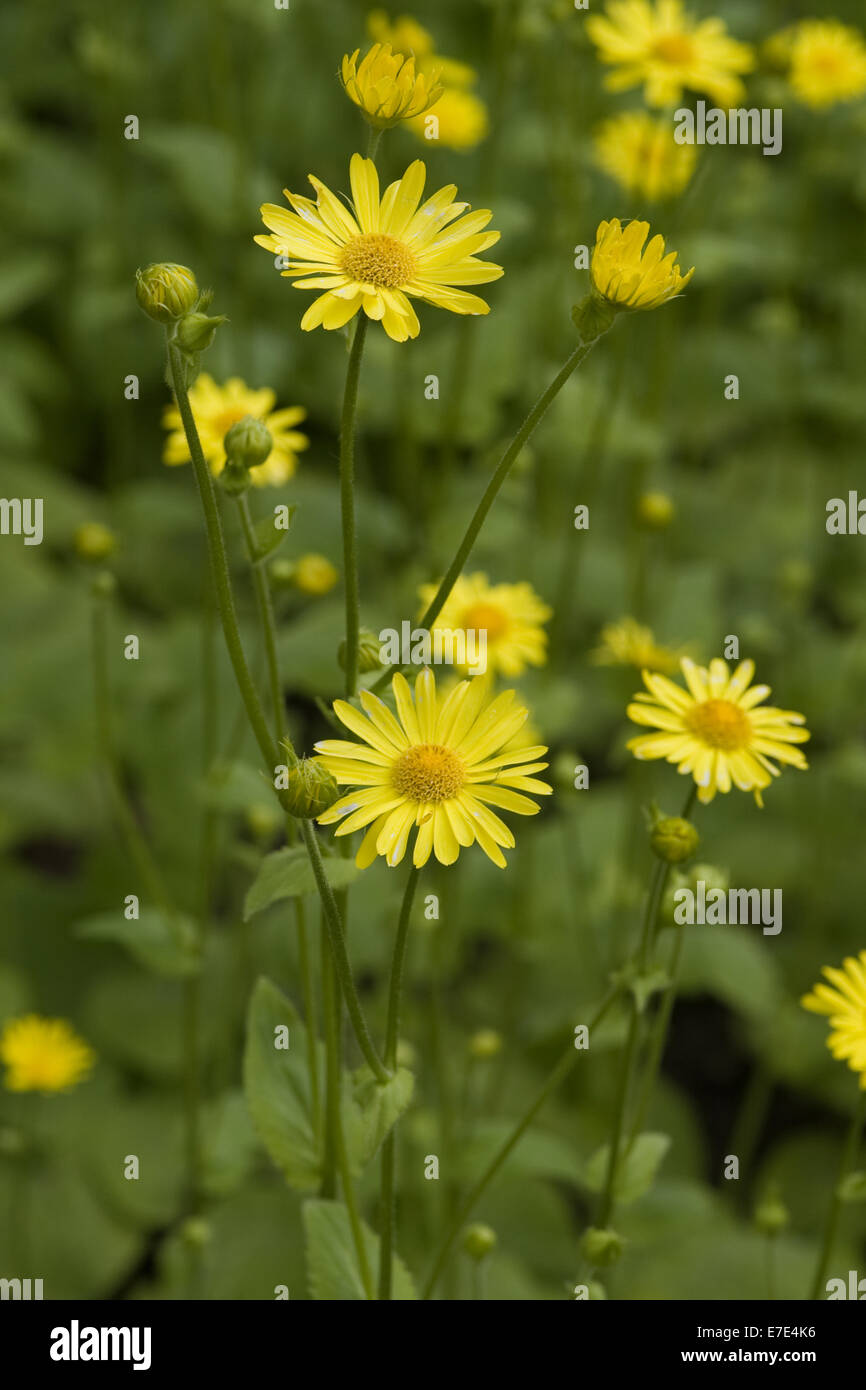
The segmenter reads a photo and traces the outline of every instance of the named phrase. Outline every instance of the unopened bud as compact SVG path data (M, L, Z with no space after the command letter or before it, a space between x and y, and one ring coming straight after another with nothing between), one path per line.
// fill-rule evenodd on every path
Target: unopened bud
M491 1060L501 1052L503 1045L502 1035L491 1029L482 1029L473 1034L469 1041L469 1053L472 1058L478 1060Z
M297 761L294 766L289 765L288 784L282 799L285 807L292 815L301 818L312 819L326 811L340 796L338 785L332 773L317 759L302 759Z
M186 314L178 324L175 336L176 343L185 353L196 353L204 351L211 346L217 328L227 320L225 315L211 316L197 311Z
M199 1217L188 1217L182 1224L180 1230L181 1237L185 1244L195 1249L200 1249L209 1243L212 1237L212 1229L210 1223Z
M659 816L650 829L650 845L655 855L660 859L670 864L680 864L691 858L696 853L700 840L696 828L688 821L679 817L667 817Z
M624 1244L621 1236L610 1228L589 1228L583 1236L580 1248L583 1258L593 1267L610 1267L618 1261L622 1253Z
M639 524L650 530L662 530L670 525L675 515L675 508L672 499L666 494L659 492L647 492L640 496L637 503L636 513Z
M228 463L248 470L264 463L270 455L273 445L273 438L266 425L260 420L250 415L246 415L232 426L225 435L223 443Z
M116 550L117 540L113 532L106 526L99 522L86 522L79 526L74 533L74 545L77 555L84 560L96 562L104 560Z
M466 1229L463 1239L463 1251L476 1261L480 1261L490 1254L497 1244L497 1236L492 1228L481 1223L475 1223Z
M193 309L199 298L199 292L194 273L187 267L172 263L156 263L136 272L136 297L139 305L149 317L162 324L171 324Z
M358 648L358 669L360 673L368 673L379 669L382 665L380 644L377 635L368 629L362 628L359 633ZM338 661L341 668L345 669L346 642L343 638L338 647Z
M755 1209L754 1216L755 1225L759 1232L770 1237L776 1236L788 1226L790 1221L790 1213L776 1193L768 1193L758 1204Z

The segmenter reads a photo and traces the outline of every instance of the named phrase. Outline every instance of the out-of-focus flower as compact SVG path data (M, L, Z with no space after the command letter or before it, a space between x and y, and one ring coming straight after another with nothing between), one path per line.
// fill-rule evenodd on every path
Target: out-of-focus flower
M670 121L642 111L628 111L609 118L596 132L594 143L596 163L625 189L652 200L671 197L682 192L691 179L697 160L697 148L690 144L677 144Z
M265 461L250 470L250 478L256 486L280 486L295 473L298 452L308 448L308 437L294 428L307 415L303 407L293 407L275 410L276 394L271 388L250 389L242 379L234 376L220 386L208 373L201 373L189 390L189 398L204 455L214 475L218 476L226 466L225 435L248 415L265 426L272 436L273 446ZM163 424L170 431L162 457L167 465L179 465L189 462L190 456L179 410L175 404L164 411Z
M338 581L339 575L337 569L325 556L315 553L309 553L299 557L293 564L292 585L307 596L322 596L331 591Z
M510 689L491 700L485 677L457 684L446 698L438 697L433 673L426 668L416 678L414 694L401 674L391 678L397 718L380 698L362 689L359 698L364 714L342 699L333 703L336 716L361 742L325 740L315 744L322 762L341 784L356 788L318 818L323 825L339 821L338 836L368 827L355 861L364 869L380 854L392 868L404 859L411 831L417 828L412 858L416 868L425 864L433 853L441 864L454 864L461 850L476 842L499 868L507 865L501 849L514 847L514 835L491 807L523 815L535 815L540 807L526 794L547 795L552 789L533 775L548 765L534 760L548 751L542 745L504 753L503 748L526 720L529 713Z
M283 190L293 211L265 203L260 213L271 234L255 236L255 241L269 251L290 257L283 275L295 278L297 288L324 290L307 309L300 323L303 330L342 328L360 309L371 319L381 321L388 336L399 342L416 337L421 329L410 298L417 298L459 314L488 314L489 304L461 287L498 279L503 273L502 267L476 258L499 239L499 232L484 230L493 214L487 209L464 214L468 204L455 202L456 187L448 185L420 204L426 178L425 164L418 159L381 196L377 170L373 162L355 153L349 165L354 214L314 176L309 178L317 194L317 202Z
M679 294L690 281L694 273L694 266L684 276L677 265L677 252L665 253L665 241L661 235L654 235L643 250L650 228L649 223L634 220L622 225L618 218L600 222L590 264L590 274L594 290L614 309L648 310L659 307Z
M657 644L652 630L630 617L625 617L618 622L605 625L600 632L601 644L589 657L597 665L621 665L663 672L672 672L678 669L680 657L678 652Z
M812 1012L828 1015L832 1029L827 1038L827 1045L834 1058L845 1061L849 1067L860 1075L860 1087L866 1090L866 950L862 950L857 957L848 957L841 968L823 967L822 973L830 983L819 982L801 1001L803 1007Z
M858 30L834 20L807 19L771 37L764 50L769 62L787 70L788 80L796 96L805 104L814 109L825 109L835 104L854 100L866 93L866 42Z
M715 17L699 20L687 11L679 0L608 0L604 16L592 15L585 20L586 30L597 48L600 61L614 69L604 82L609 90L620 91L643 85L646 102L655 107L675 105L685 90L706 94L723 107L735 105L745 93L739 75L755 67L752 47L728 37L724 21Z
M101 522L86 522L77 527L74 536L74 545L77 555L84 560L100 563L113 553L117 546L117 536Z
M444 90L424 116L416 116L406 121L407 127L420 138L459 151L473 148L486 138L489 128L489 117L486 105L471 89L477 83L478 75L473 66L438 53L433 36L410 16L403 15L390 22L384 10L376 10L369 15L367 25L370 36L382 43L389 43L394 50L414 55L416 71L429 77L434 75ZM431 114L437 118L435 124L427 119Z
M675 507L671 498L665 493L655 491L641 494L637 501L636 512L636 518L641 525L651 530L661 530L666 528L672 521L675 515Z
M0 1059L7 1069L3 1082L8 1090L17 1092L36 1091L47 1093L62 1092L80 1082L92 1068L96 1059L95 1053L75 1032L68 1022L62 1019L52 1019L31 1014L8 1021L0 1035Z
M369 123L378 129L386 129L412 117L419 117L440 98L443 89L434 72L430 76L417 72L414 58L404 56L403 52L393 52L389 43L376 43L358 62L360 50L342 58L341 79L347 95L362 112Z
M489 128L488 106L474 93L457 87L446 87L426 114L406 121L408 128L421 138L433 144L438 143L458 151L473 148L486 138ZM435 125L431 122L430 117L435 117Z
M732 786L754 793L758 806L763 805L761 793L780 772L778 762L806 770L808 763L797 745L810 739L803 714L771 707L758 708L771 692L767 685L751 685L755 670L752 660L741 661L731 676L726 661L716 658L704 669L685 657L680 663L688 690L674 684L663 675L643 671L643 679L649 693L638 693L626 711L632 721L661 731L633 738L627 746L639 760L662 758L677 765L680 774L693 776L701 803L709 803L718 792L728 793Z
M431 631L444 630L476 633L485 632L487 669L509 678L520 677L528 665L541 666L547 661L547 635L541 626L552 617L552 610L538 596L529 584L490 584L485 573L478 572L457 579ZM419 595L426 609L435 596L439 585L427 584L419 587Z

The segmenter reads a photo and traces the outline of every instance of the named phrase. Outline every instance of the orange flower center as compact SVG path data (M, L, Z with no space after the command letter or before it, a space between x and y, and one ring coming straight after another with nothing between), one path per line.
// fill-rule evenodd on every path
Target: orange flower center
M685 66L691 63L693 58L693 46L690 36L683 34L666 34L655 40L652 50L654 56L664 63L674 66Z
M720 699L710 699L697 704L684 718L685 726L703 742L713 748L729 751L744 748L750 739L751 728L747 715L742 709L731 701Z
M467 779L463 763L450 748L434 744L413 745L402 754L393 767L391 781L396 791L416 802L440 802L453 798L460 790Z
M461 626L467 630L480 631L485 630L489 641L495 640L504 635L508 627L508 615L500 608L490 603L480 602L469 607L463 614Z
M341 267L348 277L354 281L384 288L394 288L404 285L413 279L417 268L416 259L408 247L398 239L383 233L369 233L353 237L344 247L341 260Z

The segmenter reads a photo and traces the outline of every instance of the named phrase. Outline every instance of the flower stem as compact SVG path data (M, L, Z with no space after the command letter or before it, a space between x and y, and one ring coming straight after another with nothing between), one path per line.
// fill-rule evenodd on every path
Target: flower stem
M559 372L535 403L502 456L475 511L453 559L433 599L419 622L419 627L430 629L448 598L473 548L485 520L519 453L538 425L557 395L574 371L585 360L595 343L591 342L579 344L569 356ZM393 664L382 673L371 688L375 691L383 687L394 673L400 669L399 664Z
M385 1065L393 1072L396 1068L402 983L411 910L420 872L419 868L412 866L408 877L400 912L393 952L389 991L384 1057ZM396 1141L394 1124L386 1137L382 1145L380 1256L378 1294L380 1300L391 1300L392 1260L395 1218L394 1182Z
M344 571L346 644L345 653L345 692L348 699L355 694L357 688L360 609L354 491L355 422L361 362L367 328L367 318L362 309L357 319L347 369L342 409L340 439L340 484Z
M318 1037L313 968L307 927L306 908L303 896L295 898L295 909L298 943L298 951L307 1039L308 1067L310 1077L313 1124L314 1132L317 1136L321 1132L322 1114L317 1051Z
M824 1236L810 1297L813 1301L821 1299L825 1286L826 1275L837 1234L842 1205L841 1186L846 1175L853 1166L866 1116L866 1090L860 1090L858 1100L843 1148L824 1231Z
M437 1253L432 1270L422 1293L422 1299L430 1299L461 1229L489 1184L501 1168L551 1094L560 1086L581 1053L570 1043L567 1049L550 1073L535 1099L463 1201ZM597 1027L619 994L620 987L612 988L597 1010L588 1027L590 1033Z
M257 541L246 494L242 493L236 499L247 556L251 569L264 643L275 729L278 742L285 737L285 709L276 648L276 630L273 606L268 580L263 567L259 561Z

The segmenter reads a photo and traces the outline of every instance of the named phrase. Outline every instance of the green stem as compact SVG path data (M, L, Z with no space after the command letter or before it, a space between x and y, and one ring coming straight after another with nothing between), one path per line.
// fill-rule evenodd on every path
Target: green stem
M385 1065L393 1072L396 1068L402 983L411 911L420 871L418 867L412 866L408 877L400 912L393 952L387 1013L386 1037L384 1053ZM379 1300L391 1300L392 1266L395 1219L394 1179L395 1173L395 1137L396 1125L393 1125L383 1143L381 1170L381 1213L379 1282Z
M264 568L259 560L257 541L246 493L236 496L236 501L248 560L251 568L260 622L263 636L275 730L278 742L285 738L285 707L277 657L275 620L270 588Z
M295 898L295 910L297 930L299 962L307 1039L308 1067L310 1078L313 1125L314 1132L317 1136L321 1131L322 1113L318 1061L318 1031L312 958L309 945L305 903L302 895Z
M866 1117L866 1090L861 1090L842 1152L825 1225L824 1236L810 1297L813 1301L821 1299L825 1289L826 1275L836 1238L842 1206L842 1199L840 1193L842 1182L854 1163Z
M463 1201L437 1253L432 1270L422 1293L422 1299L430 1299L460 1231L477 1203L548 1099L568 1075L580 1054L571 1042L565 1053L552 1070L535 1099ZM599 1007L589 1025L590 1033L597 1027L620 992L619 987L610 991Z
M533 433L555 398L574 371L584 360L594 346L592 342L581 344L570 354L562 368L535 403L505 451L490 480L451 563L433 599L419 622L419 627L428 629L432 626L442 609L473 548L485 520L520 451ZM394 673L400 669L399 664L394 664L383 672L372 687L375 691L383 687Z
M631 1127L628 1142L628 1152L642 1130L658 1076L665 1048L675 1000L685 935L680 927L677 934L668 972L669 980L657 1018L654 1024L649 1056L640 1092L635 1119Z
M299 822L322 902L325 922L332 954L340 985L358 1044L377 1081L384 1085L390 1078L388 1070L383 1066L370 1036L359 1002L349 961L341 919L331 887L327 880L316 835L310 820L304 818Z
M342 409L340 439L340 485L344 572L346 645L345 650L345 693L350 698L357 690L360 608L354 490L355 420L361 363L367 328L367 318L362 309L357 319L347 369Z

